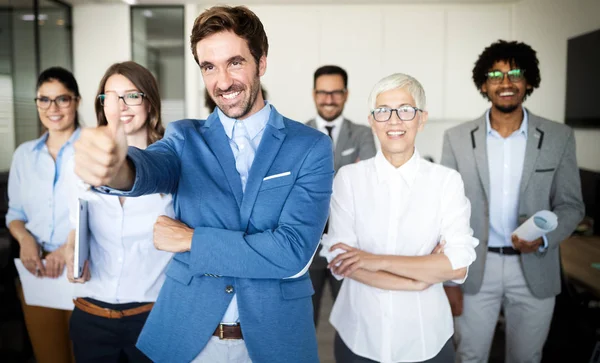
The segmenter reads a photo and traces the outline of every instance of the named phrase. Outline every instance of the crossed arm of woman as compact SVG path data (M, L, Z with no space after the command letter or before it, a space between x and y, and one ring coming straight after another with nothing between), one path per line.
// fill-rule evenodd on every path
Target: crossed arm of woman
M442 216L439 228L442 240L429 255L410 256L374 254L359 248L355 219L364 220L372 217L364 213L377 213L378 208L367 208L354 205L355 196L352 184L353 178L347 176L344 169L338 172L334 182L329 225L329 235L324 235L322 242L323 246L321 253L329 262L328 266L338 278L350 278L362 283L375 287L388 290L423 290L434 284L450 280L461 283L466 279L467 268L475 259L475 247L479 242L473 237L469 222L470 218L470 204L464 193L463 181L457 173L448 174L441 187L443 197L439 205L430 206L440 210L436 211ZM407 226L405 227L428 228L424 226ZM372 228L381 228L381 226L372 226ZM434 215L433 211L425 213ZM423 208L431 208L426 204Z
M338 250L342 252L332 259L328 266L336 276L350 278L374 287L391 290L423 290L433 284L449 280L461 280L466 278L467 267L453 269L449 259L444 254L444 243L443 241L435 247L430 255L422 256L408 256L378 255L367 252L340 242L330 247L331 252Z

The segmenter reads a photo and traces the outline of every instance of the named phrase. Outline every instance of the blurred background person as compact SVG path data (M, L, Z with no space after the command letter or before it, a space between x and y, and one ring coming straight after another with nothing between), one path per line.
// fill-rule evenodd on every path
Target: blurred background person
M79 124L77 110L80 100L79 87L72 73L60 67L52 67L42 72L37 81L37 95L35 99L39 118L47 131L38 139L21 144L14 153L9 175L8 188L9 208L6 217L6 223L13 237L18 241L20 248L20 259L27 270L41 278L58 278L64 270L65 262L63 251L70 228L69 222L68 197L70 191L68 185L69 174L74 170L68 168L67 162L73 155L73 142L79 137ZM37 363L72 362L72 352L68 329L68 323L71 315L71 311L26 305L22 288L18 282L17 290L21 303L27 329Z
M371 158L377 154L373 135L369 127L356 124L343 116L344 106L348 97L348 74L343 68L333 65L326 65L317 69L314 74L313 87L313 97L317 112L316 117L308 121L307 125L317 129L331 137L334 147L334 169L336 173L342 166ZM313 307L315 327L318 322L322 297L325 286L328 282L334 301L337 296L342 282L334 278L328 268L326 259L319 255L321 247L320 245L309 270L315 293L313 297ZM327 224L324 231L327 232Z

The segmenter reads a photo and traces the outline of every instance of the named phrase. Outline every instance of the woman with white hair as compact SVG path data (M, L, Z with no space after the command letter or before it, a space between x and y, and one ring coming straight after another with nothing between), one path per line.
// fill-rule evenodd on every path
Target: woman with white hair
M345 279L329 319L336 329L335 352L336 361L345 363L366 362L454 362L454 349L450 339L453 333L453 322L450 307L441 283L450 280L460 284L465 280L468 266L474 261L477 239L473 238L470 226L470 204L464 193L462 178L456 171L422 159L415 147L416 134L423 129L428 117L423 88L417 80L405 74L394 74L383 79L376 84L369 98L370 113L369 122L381 145L381 151L373 158L340 168L334 182L328 235L324 235L322 255L329 259L329 266L336 277Z

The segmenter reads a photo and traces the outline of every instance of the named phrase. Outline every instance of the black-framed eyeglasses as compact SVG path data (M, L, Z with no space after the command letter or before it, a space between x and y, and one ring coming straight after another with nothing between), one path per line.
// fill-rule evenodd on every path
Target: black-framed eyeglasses
M104 106L110 104L114 105L118 103L119 99L123 100L124 103L129 106L133 106L142 105L145 94L141 92L133 92L127 93L121 96L113 92L109 92L109 93L97 95L101 105Z
M499 84L503 82L505 76L508 76L509 81L512 83L516 83L521 82L524 78L524 74L525 70L519 69L512 69L507 72L502 72L498 70L490 71L487 74L487 79L493 84Z
M38 108L45 110L51 107L52 103L56 104L58 108L67 108L70 106L71 102L75 97L68 95L61 95L53 99L44 96L35 98L34 100Z
M387 122L392 116L393 112L395 112L400 120L405 121L411 121L415 118L417 111L424 111L418 108L409 105L405 105L398 108L379 107L372 111L371 112L374 120L378 122Z
M317 98L321 98L324 99L330 96L335 99L340 99L346 94L347 90L345 89L342 89L338 90L328 91L320 90L316 90L315 93Z

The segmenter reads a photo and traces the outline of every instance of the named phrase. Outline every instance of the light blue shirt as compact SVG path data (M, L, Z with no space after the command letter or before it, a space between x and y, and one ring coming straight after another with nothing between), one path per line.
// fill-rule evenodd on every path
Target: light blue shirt
M223 126L236 162L236 168L240 176L243 192L247 183L249 172L253 163L256 152L264 134L264 130L271 114L271 105L265 101L265 106L258 112L243 120L238 120L227 117L221 110L217 108L219 118ZM239 314L236 295L235 294L221 322L228 323L233 323L239 321Z
M511 234L519 225L519 200L520 188L525 156L528 133L528 112L523 107L523 118L520 128L504 139L498 132L491 127L489 111L486 113L488 170L490 178L490 210L489 219L490 225L488 247L512 247ZM548 245L544 235L544 247Z
M7 227L13 220L19 220L25 222L25 227L43 247L47 251L54 251L65 243L70 229L68 200L70 194L69 185L65 181L67 174L75 172L68 168L74 164L66 162L73 157L73 142L78 139L80 132L79 127L59 151L55 161L52 157L46 145L48 133L36 140L26 142L19 146L14 154L9 175L8 186L8 194L9 200L6 221Z

